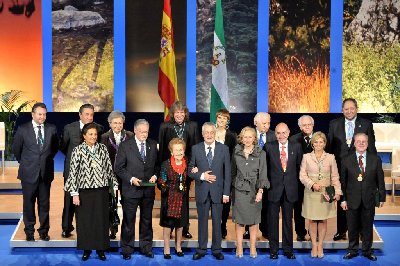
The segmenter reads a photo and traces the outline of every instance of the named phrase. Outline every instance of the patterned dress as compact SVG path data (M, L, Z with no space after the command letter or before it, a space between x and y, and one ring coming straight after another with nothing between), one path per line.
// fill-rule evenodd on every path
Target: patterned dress
M187 166L182 173L178 173L173 167L171 163L174 159L172 158L167 160L162 163L160 178L156 181L158 182L158 187L161 191L160 227L179 228L188 225L189 221L188 194L187 185ZM188 161L184 158L184 165Z
M109 236L108 232L109 228L109 187L112 181L115 190L119 184L113 172L111 162L105 145L96 143L93 147L89 147L85 142L74 148L72 154L69 175L65 185L64 190L71 193L71 196L79 195L80 205L76 207L77 245L77 249L90 250L94 249L101 250L109 249Z

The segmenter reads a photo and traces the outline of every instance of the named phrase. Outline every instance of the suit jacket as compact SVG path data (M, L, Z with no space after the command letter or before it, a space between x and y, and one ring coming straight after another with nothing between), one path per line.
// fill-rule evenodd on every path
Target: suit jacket
M122 194L127 197L131 198L152 197L156 196L154 187L141 187L132 185L130 181L132 177L136 177L144 182L148 182L150 178L154 175L158 176L160 166L158 158L157 145L156 141L149 139L146 140L146 158L144 162L141 156L134 137L121 143L119 147L115 162L115 171L122 181Z
M342 161L341 177L340 177L343 194L342 201L346 201L349 209L358 209L362 203L365 209L374 208L375 204L375 194L378 189L379 192L379 202L385 202L386 198L384 176L381 159L375 153L367 152L365 172L362 182L356 180L361 172L355 152L345 157Z
M118 148L116 144L115 138L112 130L111 129L105 133L101 135L101 143L105 145L107 148L111 162L113 168L114 170L114 165L117 152ZM120 144L124 141L125 141L131 138L134 138L134 133L130 131L123 129L121 132L121 136L122 140Z
M337 161L339 170L341 169L341 160L349 154L355 154L354 137L349 148L346 142L345 123L345 119L346 118L342 117L331 121L329 125L328 142L327 152L334 154ZM368 151L376 154L377 152L375 145L375 137L373 127L371 121L357 116L355 122L354 135L358 133L365 133L368 137Z
M58 140L56 128L54 125L48 123L44 123L44 142L43 149L40 151L33 125L31 121L18 127L18 128L13 141L12 150L19 163L18 178L22 181L32 184L37 183L40 174L45 181L52 181L54 178L54 157L58 150Z
M212 164L210 169L206 156L205 147L205 143L203 142L197 144L192 147L192 155L189 167L189 177L195 180L195 193L196 201L203 203L207 198L209 192L211 196L211 200L215 203L222 203L222 196L225 195L229 196L231 187L231 167L229 151L227 146L216 141ZM201 174L209 169L216 177L216 181L212 183L200 180ZM192 167L198 167L198 173L191 173Z
M304 136L302 132L300 132L290 137L289 140L293 142L299 143L301 145L303 154L306 154L312 152L313 150L311 143L311 139L308 144L308 146L304 138Z
M178 137L175 131L174 126L175 124L171 122L165 122L160 125L159 134L159 149L160 161L162 162L170 158L171 154L168 147L169 141L176 137ZM200 142L200 137L197 123L193 121L186 121L184 130L183 134L183 138L186 144L186 149L185 154L189 159L191 156L191 147L196 144Z
M312 190L311 189L314 183L319 183L321 186L326 187L332 185L335 189L335 194L342 195L341 186L339 178L339 174L336 162L334 155L324 152L321 157L321 163L322 167L320 169L318 161L316 157L314 152L310 152L312 153L304 154L301 165L300 172L300 180L308 190ZM319 175L321 169L322 178L323 177L320 181L319 179Z
M68 178L71 158L71 155L74 148L79 145L82 141L81 137L80 122L76 121L69 124L67 124L64 128L63 133L61 138L60 149L64 154L65 155L64 166L64 170L63 175L65 179ZM96 141L100 142L101 136L103 130L103 126L97 124L98 128L98 140Z
M264 150L266 151L268 170L268 178L270 182L270 188L267 193L269 201L274 202L280 201L283 192L285 189L288 201L293 203L298 200L298 192L299 174L300 166L302 159L302 155L301 146L297 143L288 141L288 146L287 163L286 172L284 172L281 164L280 157L280 153L278 140L273 142L269 143L271 145L265 145Z

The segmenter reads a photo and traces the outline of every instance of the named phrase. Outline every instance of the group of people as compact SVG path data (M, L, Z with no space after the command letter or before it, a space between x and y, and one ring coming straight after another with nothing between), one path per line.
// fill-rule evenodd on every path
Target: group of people
M32 121L20 126L15 135L13 151L20 164L18 174L23 190L23 217L27 241L34 241L35 203L37 198L40 226L38 230L40 239L49 241L49 201L51 182L54 177L54 157L59 148L65 155L64 174L65 190L61 237L68 238L74 229L72 222L76 213L77 248L83 250L82 260L88 260L93 249L100 259L106 260L105 252L118 229L109 224L109 197L120 192L123 215L121 230L122 259L129 260L134 250L136 214L140 207L139 236L139 251L149 258L155 257L152 250L153 235L152 214L156 186L161 192L160 225L163 229L164 259L171 259L170 238L175 229L175 255L183 257L182 237L192 238L189 228L189 193L191 181L195 180L195 197L198 216L198 247L192 258L196 261L207 254L209 212L211 208L212 228L212 255L218 260L224 259L220 243L227 235L227 221L232 206L232 220L235 225L236 257L243 258L243 238L250 238L250 257L257 258L256 244L258 228L270 243L270 259L278 259L279 241L279 214L282 209L282 250L287 258L294 259L292 221L294 217L297 240L304 241L308 231L312 244L311 257L324 257L323 245L327 229L327 219L337 216L337 230L334 241L345 239L348 229L349 245L345 259L350 259L358 255L359 237L362 236L362 254L370 260L377 260L372 250L372 235L375 206L383 206L385 195L382 165L376 151L374 134L371 122L358 116L356 99L344 99L342 106L343 116L330 122L327 136L321 132L314 132L314 119L308 115L301 116L298 121L300 132L290 137L290 131L286 123L278 123L274 131L270 130L271 118L269 114L261 112L254 117L254 127L244 127L238 136L229 129L230 113L223 108L216 113L216 124L207 122L202 125L200 138L198 123L190 120L188 108L182 102L176 101L169 110L171 119L160 126L158 142L148 138L150 125L145 119L135 121L133 133L122 128L126 117L119 111L112 111L108 118L110 130L104 133L102 126L93 122L94 108L91 104L83 104L79 111L80 120L65 126L60 141L54 125L46 123L46 105L37 102L32 109ZM310 222L306 228L305 218Z

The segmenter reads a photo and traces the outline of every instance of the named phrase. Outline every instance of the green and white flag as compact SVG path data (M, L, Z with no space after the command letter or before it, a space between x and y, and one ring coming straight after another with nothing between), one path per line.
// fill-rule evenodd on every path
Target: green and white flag
M228 109L228 104L229 100L228 96L227 73L226 61L225 48L225 43L223 23L223 16L222 9L221 0L216 0L216 11L215 20L214 41L213 51L212 70L212 83L211 92L210 115L210 122L216 122L216 113L219 109L223 108Z

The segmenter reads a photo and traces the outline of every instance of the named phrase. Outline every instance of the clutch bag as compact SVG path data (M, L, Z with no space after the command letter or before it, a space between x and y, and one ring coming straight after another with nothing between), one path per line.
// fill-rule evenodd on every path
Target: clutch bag
M327 186L325 189L327 196L328 194L329 200L330 203L334 201L335 194L335 190L334 186Z

